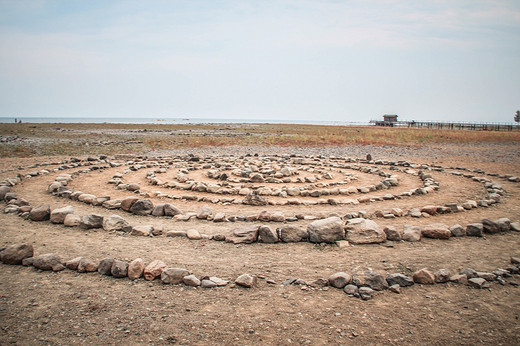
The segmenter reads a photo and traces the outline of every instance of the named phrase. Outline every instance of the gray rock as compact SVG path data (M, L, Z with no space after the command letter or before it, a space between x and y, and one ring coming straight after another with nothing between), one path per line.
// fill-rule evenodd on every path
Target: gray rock
M129 226L129 224L125 219L118 215L114 214L103 218L103 229L110 232L111 231L122 231L125 227Z
M386 241L386 235L384 231L380 229L378 225L374 221L362 218L356 218L347 221L346 227L346 238L350 243L355 244L360 244L381 243Z
M499 227L495 222L488 219L484 219L480 222L483 226L483 231L484 233L493 234L499 233L500 231Z
M111 275L117 278L122 278L127 277L128 273L128 263L124 261L119 260L115 259L113 263L111 269Z
M39 206L32 208L29 214L29 219L33 221L45 221L50 219L50 207L48 204L44 204Z
M507 232L511 230L511 223L510 219L506 218L499 218L499 219L495 221L495 223L498 227L500 232Z
M513 222L510 224L510 228L512 231L519 232L520 232L520 222Z
M197 287L201 285L201 282L195 275L191 274L193 275L188 275L182 278L184 284L188 286Z
M268 204L268 200L264 197L259 195L254 192L248 194L242 201L243 204L250 205L259 206L263 206Z
M279 241L278 236L276 230L270 229L272 228L266 225L264 225L260 227L258 231L260 240L265 243L275 243Z
M394 226L386 226L383 230L385 233L388 241L401 241L402 239L402 231L398 231Z
M70 205L65 207L54 209L50 214L50 222L52 223L59 224L63 224L65 219L66 215L71 214L75 213L74 212L73 206Z
M469 279L473 278L477 278L478 276L477 271L471 268L464 268L458 272L460 273L458 274L464 275Z
M387 276L386 280L388 284L388 285L392 286L397 284L401 287L408 287L414 285L414 282L412 278L403 274L399 273L394 273Z
M250 288L254 286L256 284L256 280L257 280L256 276L248 274L242 274L235 280L235 284L246 288Z
M185 231L175 230L171 230L166 233L167 238L168 237L185 237L187 236L187 232Z
M201 282L200 287L205 288L212 288L217 287L217 284L214 282L208 279L203 279Z
M332 286L336 288L342 289L343 288L348 284L350 283L351 279L352 279L350 275L344 272L339 272L332 274L328 279L328 283Z
M89 229L102 228L103 224L103 216L101 215L94 214L90 214L85 216L81 219L80 227L81 226L82 228ZM68 214L71 215L73 214Z
M421 240L422 232L422 228L418 226L405 225L403 231L402 240L410 242L417 242Z
M82 257L77 257L73 259L66 262L65 265L67 269L75 271L78 269L79 264L82 259Z
M150 215L154 207L154 206L151 200L145 199L140 199L133 203L130 209L130 212L134 213L134 214L143 216L148 215Z
M451 235L454 237L461 237L466 235L466 229L460 225L458 224L455 225L451 227L450 228Z
M249 244L257 241L258 237L258 233L260 226L258 225L249 225L238 228L234 229L226 236L226 242L236 244Z
M471 236L482 237L483 235L483 224L481 223L471 223L473 224L468 224L466 227L466 232L467 236Z
M468 279L468 284L470 287L479 288L477 289L487 288L491 286L489 284L485 279L481 278L470 278L472 279Z
M30 244L18 244L9 246L3 250L0 254L0 258L3 263L13 265L20 265L24 259L33 257L34 253L33 246Z
M450 271L447 269L440 269L434 273L436 283L445 283L450 281L451 275Z
M212 281L218 286L226 286L229 282L220 278L213 276L208 279Z
M65 269L65 267L62 263L60 256L51 253L49 254L44 254L34 257L33 258L33 266L38 269L43 270L61 271L61 270Z
M111 272L112 266L115 260L114 258L103 258L98 265L98 273L109 276L111 275Z
M346 294L351 295L357 295L358 293L358 287L356 285L350 284L346 284L348 285L344 286L343 290Z
M338 217L330 217L328 218L314 221L309 224L307 228L308 236L310 242L319 243L331 243L345 238L344 225L343 220Z
M299 227L295 226L285 226L277 229L277 233L279 234L279 237L282 242L291 243L295 242L306 241L308 238L308 231Z
M360 296L363 300L369 300L373 297L374 291L374 290L368 287L360 287L358 291L358 292Z
M467 280L468 280L466 275L461 274L457 274L450 277L450 279L451 282L462 284L467 284Z
M191 275L189 271L183 268L167 268L161 272L161 279L162 283L167 284L179 284L183 282L183 278L186 276Z
M175 206L169 203L165 203L163 208L165 217L166 216L170 216L172 217L174 216L183 214L182 210Z
M400 294L401 293L400 286L401 285L396 284L389 286L388 290L394 293Z
M144 262L141 258L137 258L129 263L128 267L128 271L127 275L130 280L134 280L139 278L143 276L144 269L145 267Z
M10 192L10 187L6 186L0 186L0 200L3 201L6 195L6 194ZM51 192L50 190L49 192Z
M353 274L352 279L352 283L360 287L364 286L369 287L374 290L380 291L385 289L389 286L383 275L382 275L374 271L367 270L365 271L357 272Z

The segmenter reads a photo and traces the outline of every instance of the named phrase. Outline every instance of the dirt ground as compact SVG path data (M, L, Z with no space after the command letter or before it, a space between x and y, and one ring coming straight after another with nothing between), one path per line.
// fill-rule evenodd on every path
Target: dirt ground
M482 238L466 237L443 240L423 239L420 243L394 242L392 247L381 245L360 245L343 248L333 245L315 245L308 242L238 245L210 240L190 241L185 238L132 236L24 220L17 215L1 213L0 246L22 243L33 243L35 254L56 253L66 260L81 256L97 260L112 257L129 261L140 257L147 263L155 259L161 259L170 266L186 268L198 276L211 275L232 281L242 273L258 275L258 284L251 289L229 286L211 289L193 288L181 285L164 285L157 281L117 279L93 273L81 274L67 270L57 273L40 271L31 267L0 265L0 344L246 344L319 344L340 343L373 344L464 344L490 343L504 345L518 344L520 333L520 277L507 278L505 287L493 282L488 289L474 289L462 284L415 285L401 290L400 294L383 290L367 301L347 296L342 290L326 287L283 285L283 281L290 278L300 278L309 282L342 271L350 273L369 268L384 274L399 272L408 274L425 267L435 271L444 267L454 273L467 266L484 272L507 267L511 256L520 257L520 234L515 232L486 236ZM341 215L362 210L368 213L397 207L403 209L476 199L484 195L483 184L449 173L431 172L441 189L427 195L356 205L310 205L246 206L242 204L226 205L152 197L154 203L173 203L185 212L197 212L205 205L228 215L251 215L265 211L280 211L288 217L299 213L320 217L335 213ZM512 143L485 146L463 145L414 149L395 147L334 147L308 150L309 155L362 157L369 152L377 159L406 160L415 163L433 163L449 167L479 168L487 172L520 176L520 145ZM177 221L171 219L136 216L120 210L113 211L49 195L46 188L61 171L24 180L12 190L35 205L47 203L53 208L72 205L76 214L119 214L133 224L150 224L165 231L196 229L205 234L223 234L246 223L241 221L218 223L203 220ZM458 213L419 218L373 219L381 226L425 225L440 222L449 226L505 217L520 222L520 184L493 177L488 177L502 185L506 193L500 204ZM122 172L125 167L115 167L78 175L69 185L73 189L113 199L133 195L106 183L115 173ZM24 159L0 158L1 179L47 167L27 168L37 162L56 162L69 157L33 157ZM291 153L301 154L303 148L222 147L196 150L204 155ZM146 179L147 168L123 175L123 181L139 183L143 192L157 192L182 195L183 191L150 185ZM398 193L422 186L418 177L397 171L401 184L382 193ZM379 177L353 170L352 187L377 183ZM179 168L170 168L160 176L173 181ZM140 153L141 155L179 155L179 151ZM290 224L305 228L310 220L301 220ZM192 175L198 180L210 180L200 171ZM212 197L209 193L189 192L194 195ZM269 222L270 227L280 227L284 224ZM366 195L373 196L383 194L377 190Z

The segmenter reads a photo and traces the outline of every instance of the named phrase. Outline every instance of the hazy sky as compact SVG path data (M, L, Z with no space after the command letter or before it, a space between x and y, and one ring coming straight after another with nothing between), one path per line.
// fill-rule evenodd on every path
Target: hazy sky
M134 116L197 118L238 118L343 121L365 121L378 118L383 114L398 114L401 120L496 121L512 122L515 110L520 109L520 0L449 0L443 1L395 0L312 1L308 0L172 1L52 1L0 0L0 116L112 116L117 117Z

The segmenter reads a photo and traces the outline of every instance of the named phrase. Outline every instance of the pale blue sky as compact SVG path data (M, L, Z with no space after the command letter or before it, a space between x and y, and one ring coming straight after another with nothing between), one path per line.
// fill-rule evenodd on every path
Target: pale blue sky
M0 116L32 116L125 117L237 118L342 121L367 121L388 113L401 115L399 119L512 122L515 110L520 109L520 0L405 1L395 0L312 1L308 0L206 1L51 1L0 0Z

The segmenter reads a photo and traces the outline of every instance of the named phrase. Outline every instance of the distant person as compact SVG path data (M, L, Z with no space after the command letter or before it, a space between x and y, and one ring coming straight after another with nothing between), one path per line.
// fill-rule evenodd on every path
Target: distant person
M15 118L14 122L17 123L17 118Z
M21 124L22 122L21 118L19 121L18 119L18 123Z

